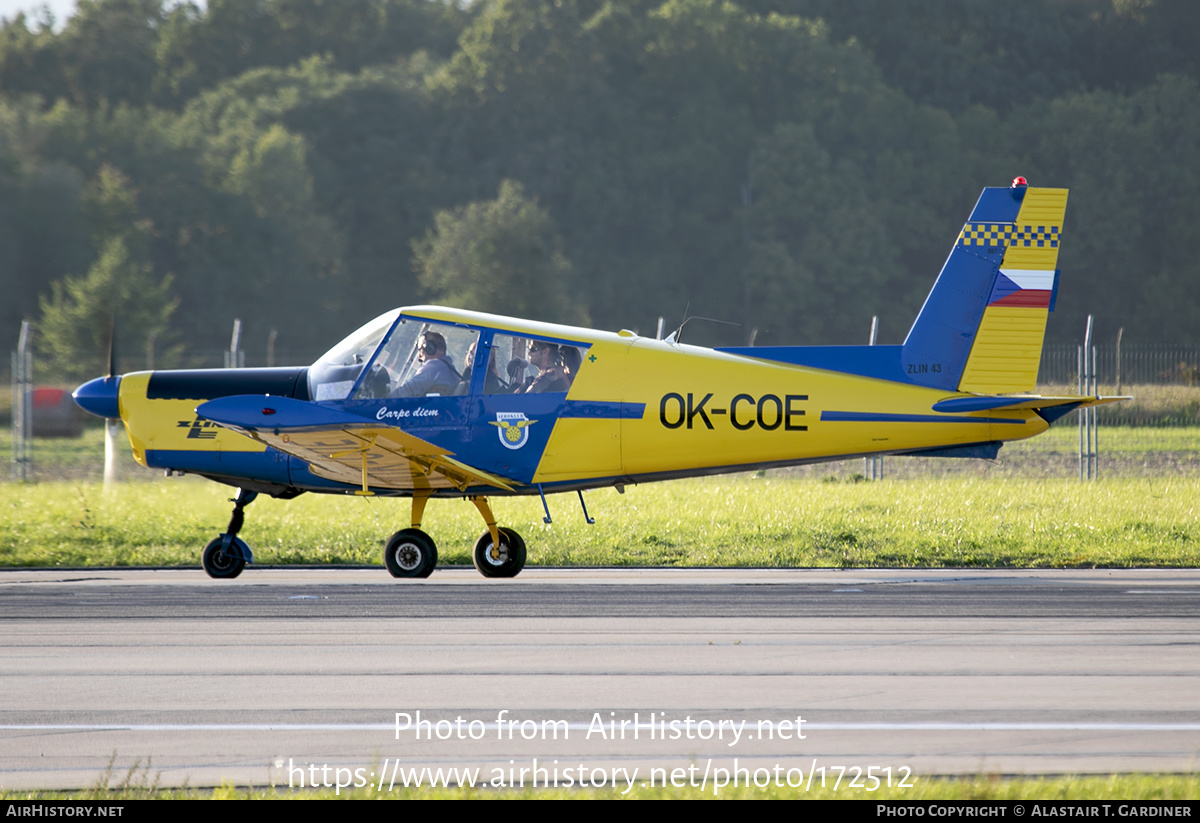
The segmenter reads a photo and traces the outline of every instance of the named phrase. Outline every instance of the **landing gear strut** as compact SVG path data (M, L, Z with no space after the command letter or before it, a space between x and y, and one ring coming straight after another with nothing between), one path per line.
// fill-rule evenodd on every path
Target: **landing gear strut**
M437 548L432 538L420 528L426 503L432 494L427 490L413 492L411 527L397 532L388 540L384 552L384 565L392 576L398 578L428 578L437 565ZM520 535L510 528L498 528L486 496L474 496L469 499L476 506L488 528L475 544L472 556L475 568L486 578L511 578L520 573L526 562L526 546Z
M235 505L227 531L210 542L205 548L202 555L202 567L210 577L220 579L231 579L237 577L243 570L247 562L253 562L252 552L248 545L237 536L244 523L244 508L257 498L258 493L239 489L237 495L231 500Z

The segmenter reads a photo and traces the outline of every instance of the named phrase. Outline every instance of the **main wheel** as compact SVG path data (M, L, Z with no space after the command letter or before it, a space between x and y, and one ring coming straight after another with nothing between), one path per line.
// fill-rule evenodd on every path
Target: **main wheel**
M229 579L236 578L243 570L246 562L241 555L238 538L234 537L227 552L222 548L224 536L213 539L205 548L202 555L202 566L204 570L210 577L218 579Z
M473 557L474 566L484 577L495 578L511 578L517 576L524 567L526 559L526 546L520 535L510 528L498 528L501 540L499 547L494 547L490 531L485 531L474 546Z
M431 575L437 565L437 552L435 543L429 535L419 529L409 528L397 532L389 539L384 552L384 563L391 576L398 578L426 578Z

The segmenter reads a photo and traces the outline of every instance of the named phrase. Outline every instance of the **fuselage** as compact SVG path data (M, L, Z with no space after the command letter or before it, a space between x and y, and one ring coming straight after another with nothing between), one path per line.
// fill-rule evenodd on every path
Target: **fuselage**
M354 390L347 379L344 398L320 399L327 389L306 369L134 372L119 379L119 407L137 462L153 467L198 474L233 485L284 495L307 491L348 494L358 487L358 471L349 459L345 469L320 469L198 415L196 407L216 397L263 395L297 398L397 429L445 449L457 461L510 481L512 490L434 487L434 494L458 496L478 491L496 495L560 491L826 461L873 454L993 452L998 443L1037 435L1049 425L1030 409L938 413L931 408L956 392L773 360L644 338L629 332L612 333L423 305L402 310L400 318L425 330L446 329L451 339L471 340L471 351L448 351L447 358L461 374L462 384L454 394L408 397L363 390L369 369L382 354L354 367ZM566 391L512 392L494 385L515 339L573 348L578 359ZM394 475L370 485L379 494L410 495L414 484ZM484 353L492 352L492 377Z

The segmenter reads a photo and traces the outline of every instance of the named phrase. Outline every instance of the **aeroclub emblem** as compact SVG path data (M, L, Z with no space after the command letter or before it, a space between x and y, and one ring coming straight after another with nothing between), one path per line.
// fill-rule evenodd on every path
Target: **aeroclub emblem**
M490 424L498 427L498 435L501 443L508 449L519 449L527 443L529 436L527 427L538 421L528 419L523 412L496 412L496 420Z

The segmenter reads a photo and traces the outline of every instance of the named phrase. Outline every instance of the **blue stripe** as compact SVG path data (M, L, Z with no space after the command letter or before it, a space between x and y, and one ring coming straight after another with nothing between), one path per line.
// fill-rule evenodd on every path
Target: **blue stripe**
M955 417L940 415L921 415L831 411L823 411L820 418L821 422L912 422L961 423L977 423L1024 424L1025 420L1019 419L980 417Z
M617 419L640 419L644 416L646 403L627 403L611 401L568 400L564 404L559 415L560 418Z
M225 476L286 486L290 484L288 456L274 449L269 448L262 452L236 451L147 450L145 454L147 465L156 468L166 468L193 473Z
M909 382L905 376L901 364L901 347L894 345L873 346L790 346L726 347L716 348L718 352L791 364L813 368L897 382Z
M967 412L993 409L1023 403L1031 398L1025 397L1008 398L1000 397L962 397L946 399L939 401L932 406L933 410L939 412Z

